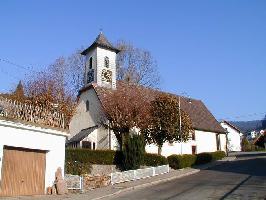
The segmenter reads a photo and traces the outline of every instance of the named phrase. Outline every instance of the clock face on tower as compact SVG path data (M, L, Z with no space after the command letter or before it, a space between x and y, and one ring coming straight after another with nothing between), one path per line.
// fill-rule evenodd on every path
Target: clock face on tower
M102 71L101 77L102 81L109 83L113 82L112 81L112 71L104 69Z

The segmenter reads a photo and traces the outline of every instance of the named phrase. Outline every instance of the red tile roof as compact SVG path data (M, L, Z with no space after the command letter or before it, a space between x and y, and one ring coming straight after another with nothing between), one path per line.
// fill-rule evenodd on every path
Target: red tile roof
M194 129L199 130L212 132L219 133L225 133L225 130L221 127L220 123L219 123L208 109L201 100L197 100L181 96L180 95L181 109L187 113L190 117ZM150 101L152 101L156 96L157 95L164 92L157 90L143 87L144 86L130 85L121 81L117 81L117 90L126 90L130 88L128 87L133 88L142 87L142 90L146 94ZM102 87L97 86L97 84L92 84L80 90L80 94L81 93L91 88L94 88L98 96L98 97L103 104L103 100L104 99L106 95L110 94L113 90ZM174 94L169 94L178 98L179 96Z

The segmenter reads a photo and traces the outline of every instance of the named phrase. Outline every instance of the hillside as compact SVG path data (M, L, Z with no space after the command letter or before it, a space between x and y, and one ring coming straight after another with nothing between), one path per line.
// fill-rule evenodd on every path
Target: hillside
M266 129L266 120L265 119L263 120L244 121L233 121L229 122L231 123L240 129L243 133L247 133L254 130L258 131L264 129Z

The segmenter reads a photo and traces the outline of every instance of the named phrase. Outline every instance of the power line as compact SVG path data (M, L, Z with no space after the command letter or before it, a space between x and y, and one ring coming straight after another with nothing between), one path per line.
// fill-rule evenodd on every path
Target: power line
M18 64L7 59L0 58L0 62L1 60L3 62L17 67L28 71L36 72L38 72L29 67L22 65Z
M1 72L12 78L16 80L20 80L20 78L19 78L16 76L15 76L12 74L6 71L2 68L0 67Z

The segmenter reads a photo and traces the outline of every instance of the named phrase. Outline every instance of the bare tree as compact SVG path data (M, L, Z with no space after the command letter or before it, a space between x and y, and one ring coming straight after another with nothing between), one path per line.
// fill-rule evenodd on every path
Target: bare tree
M80 53L83 48L79 48L81 49L76 50L73 54L68 57L66 62L67 68L66 74L68 82L67 81L67 85L68 89L73 96L76 96L78 91L84 86L84 82L85 64L85 58Z
M117 44L117 48L121 50L121 51L117 56L117 79L119 80L123 80L128 82L137 84L153 88L158 88L160 82L160 78L159 74L157 70L157 64L156 62L149 51L134 47L133 45L124 41L119 41Z
M52 64L42 71L38 72L32 72L32 71L28 73L24 82L25 95L28 101L29 100L34 104L39 104L48 108L52 109L56 108L65 115L66 120L67 124L70 120L70 119L73 114L75 106L75 99L72 95L71 91L68 89L67 85L68 81L67 76L67 67L66 63L65 58L61 57Z
M104 97L103 103L104 109L107 116L108 121L102 120L100 123L106 127L107 127L113 131L119 143L121 150L123 145L123 138L129 134L130 130L134 128L140 128L147 126L147 119L149 115L148 109L149 107L149 101L142 87L137 87L134 85L128 85L128 86L119 90L110 90L108 94Z

